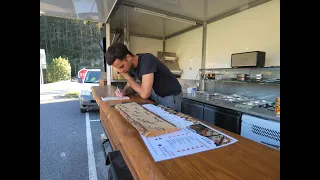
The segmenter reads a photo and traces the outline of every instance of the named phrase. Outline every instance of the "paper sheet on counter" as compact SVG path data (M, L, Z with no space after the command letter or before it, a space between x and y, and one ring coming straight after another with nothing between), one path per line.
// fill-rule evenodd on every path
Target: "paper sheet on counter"
M102 101L119 100L131 99L127 96L121 97L112 96L110 97L101 97Z
M225 134L202 123L192 124L184 119L177 116L164 111L159 107L155 106L151 104L143 105L143 106L161 117L169 122L170 122L181 128L180 130L175 132L153 137L146 137L140 134L155 162L166 160L189 155L205 151L211 150L229 145L239 141Z

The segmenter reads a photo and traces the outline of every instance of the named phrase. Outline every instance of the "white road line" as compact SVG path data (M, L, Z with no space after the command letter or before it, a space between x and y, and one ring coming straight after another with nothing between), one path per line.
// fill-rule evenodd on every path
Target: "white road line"
M90 120L90 122L100 121L100 119L96 120Z
M89 180L97 180L97 174L95 160L93 146L91 130L90 123L89 114L90 113L86 112L86 126L87 144L88 160L89 176Z

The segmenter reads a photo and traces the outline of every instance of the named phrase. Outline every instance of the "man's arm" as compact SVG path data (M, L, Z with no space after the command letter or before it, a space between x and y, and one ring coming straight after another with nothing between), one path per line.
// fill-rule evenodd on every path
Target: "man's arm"
M129 84L131 88L137 92L143 99L148 99L151 93L154 79L154 73L150 73L142 76L142 81L141 85L139 84L132 78L127 74L123 74L123 75L127 81L127 84Z
M157 64L159 60L153 55L151 54L146 54L141 57L140 71L139 69L141 76L142 74L141 84L139 84L135 81L131 79L130 75L126 73L122 73L122 74L132 88L144 99L145 99L149 98L150 94L151 94L154 81L154 73L157 72Z
M124 96L130 94L134 92L133 88L132 88L128 82L127 83L122 92L122 93Z

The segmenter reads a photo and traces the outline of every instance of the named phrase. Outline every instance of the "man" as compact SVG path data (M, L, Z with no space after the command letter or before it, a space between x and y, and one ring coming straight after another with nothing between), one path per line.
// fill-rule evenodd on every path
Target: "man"
M114 66L121 75L127 80L127 84L119 94L116 90L116 96L124 96L133 92L133 90L141 96L142 98L147 99L151 96L151 99L158 103L173 109L177 111L181 110L182 89L180 84L176 78L168 68L156 57L150 53L140 54L133 55L127 48L124 44L120 43L115 43L108 48L106 54L106 60L108 65ZM141 84L137 83L133 77L138 78L141 82Z

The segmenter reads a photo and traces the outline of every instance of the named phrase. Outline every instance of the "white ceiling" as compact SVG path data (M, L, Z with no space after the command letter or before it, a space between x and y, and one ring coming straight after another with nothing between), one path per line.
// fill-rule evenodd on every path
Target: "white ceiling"
M106 20L116 0L40 0L40 14L48 16L76 19L83 20L87 20L104 23Z
M118 28L123 29L124 27L124 17L125 9L127 9L128 15L129 28L130 32L152 36L163 37L167 36L171 34L192 26L194 25L192 25L177 21L163 18L161 17L150 15L143 13L135 11L134 8L125 6L121 6L111 21L111 28Z
M110 19L111 29L124 28L124 10L127 8L129 28L130 32L152 36L161 37L165 37L194 26L186 23L135 11L133 6L135 5L160 12L167 13L172 13L176 14L184 19L195 20L202 23L208 20L238 8L246 8L250 2L265 2L269 0L129 0L125 1L119 1L127 5L122 5ZM40 12L42 15L91 21L105 23L117 0L40 0Z
M213 17L221 14L231 10L237 8L244 6L256 0L128 0L128 1L151 7L178 14L203 21L205 21Z

